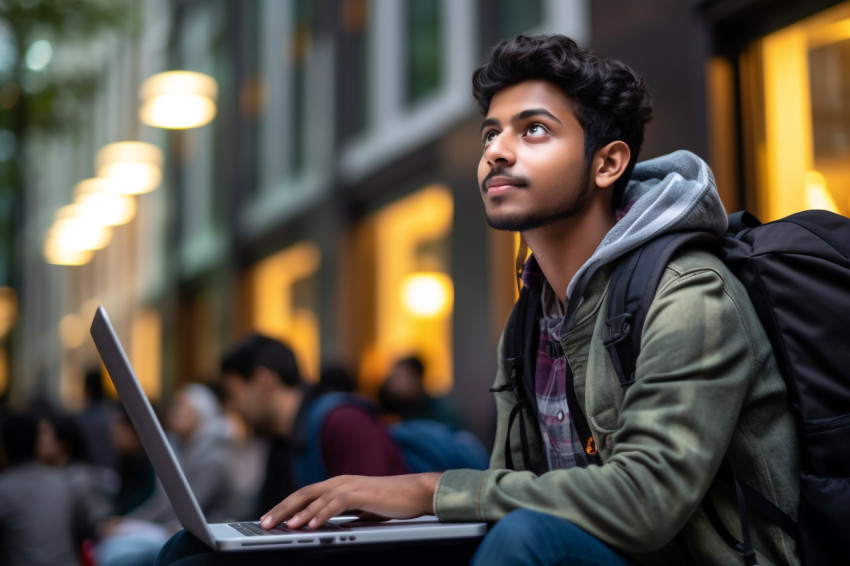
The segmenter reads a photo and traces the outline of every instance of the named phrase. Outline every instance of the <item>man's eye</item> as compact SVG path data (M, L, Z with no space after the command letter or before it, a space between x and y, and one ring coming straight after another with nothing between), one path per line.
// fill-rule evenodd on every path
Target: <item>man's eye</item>
M542 124L537 123L530 125L526 131L530 136L537 136L544 135L549 131Z
M498 133L494 130L489 130L482 135L482 142L484 146L489 145L495 138Z

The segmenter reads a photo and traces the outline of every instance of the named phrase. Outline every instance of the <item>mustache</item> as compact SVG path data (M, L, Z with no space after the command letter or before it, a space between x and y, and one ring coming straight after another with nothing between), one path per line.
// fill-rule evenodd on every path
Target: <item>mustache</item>
M487 192L487 188L486 188L488 181L495 177L500 176L510 179L513 183L519 186L524 186L529 184L529 180L525 177L512 175L504 168L495 168L488 173L482 181L480 187L482 192Z

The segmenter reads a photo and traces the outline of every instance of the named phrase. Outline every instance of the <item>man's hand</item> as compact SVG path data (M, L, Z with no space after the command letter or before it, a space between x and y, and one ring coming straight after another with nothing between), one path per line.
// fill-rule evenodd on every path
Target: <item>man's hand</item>
M304 487L289 496L260 518L260 525L267 530L285 521L289 528L296 529L306 525L310 528L316 528L325 524L331 517L355 510L362 515L370 514L387 518L406 519L433 514L433 497L441 473L423 473L385 477L349 476L338 476L322 482Z

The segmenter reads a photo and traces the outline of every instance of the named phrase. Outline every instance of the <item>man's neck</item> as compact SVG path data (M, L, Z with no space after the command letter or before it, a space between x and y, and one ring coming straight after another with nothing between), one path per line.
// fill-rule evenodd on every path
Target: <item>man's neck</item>
M567 287L577 272L592 255L604 237L615 223L614 213L606 203L597 200L581 213L540 228L524 232L523 235L548 283L561 303L565 304Z

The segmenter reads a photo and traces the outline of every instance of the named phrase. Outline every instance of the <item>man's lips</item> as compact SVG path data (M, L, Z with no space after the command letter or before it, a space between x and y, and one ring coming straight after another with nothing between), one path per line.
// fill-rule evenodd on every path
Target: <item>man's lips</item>
M484 190L488 195L497 195L526 185L527 181L504 175L497 175L486 178L483 184Z

